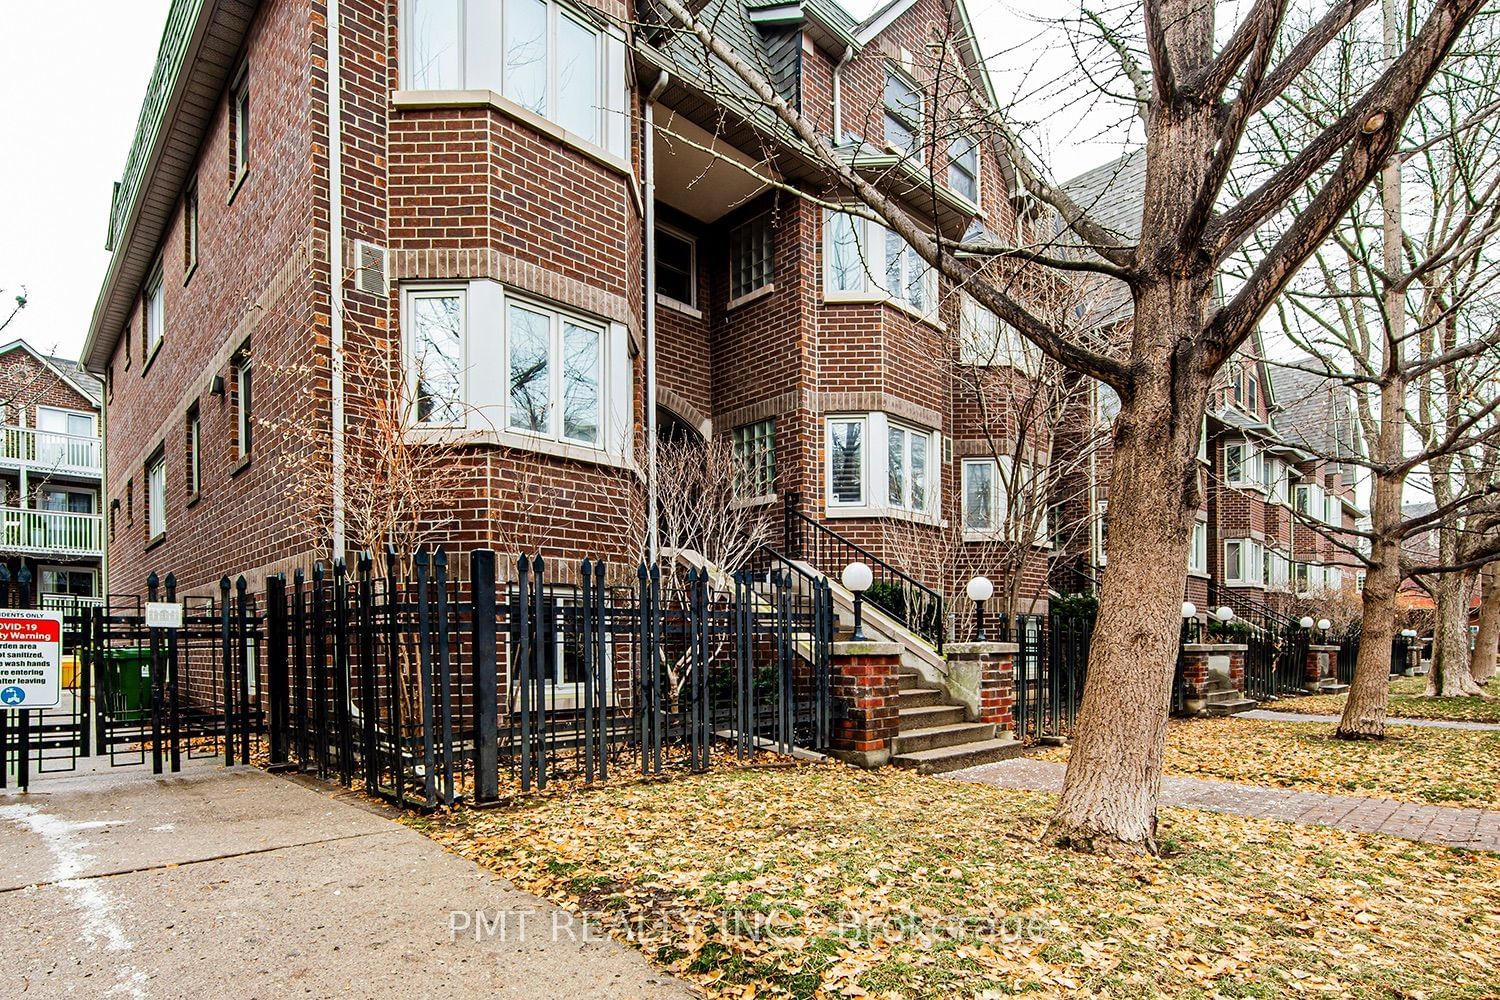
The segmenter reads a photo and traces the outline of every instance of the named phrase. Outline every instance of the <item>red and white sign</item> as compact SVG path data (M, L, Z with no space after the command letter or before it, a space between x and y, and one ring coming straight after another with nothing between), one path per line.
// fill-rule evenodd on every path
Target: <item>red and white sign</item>
M62 616L60 612L4 609L0 613L0 710L19 710L48 708L58 706L61 700L61 679L60 675Z

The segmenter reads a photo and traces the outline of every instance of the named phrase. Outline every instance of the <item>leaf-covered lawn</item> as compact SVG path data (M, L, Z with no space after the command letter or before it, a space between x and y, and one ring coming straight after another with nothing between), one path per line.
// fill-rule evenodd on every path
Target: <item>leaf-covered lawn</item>
M1347 741L1334 739L1331 723L1287 723L1226 717L1174 721L1168 729L1165 769L1171 774L1350 795L1375 796L1442 805L1500 807L1500 732L1437 729L1395 725L1388 727L1385 741ZM1067 760L1067 748L1056 748L1043 755L1052 760Z
M1427 679L1423 677L1396 677L1391 680L1389 713L1392 717L1500 723L1500 681L1492 680L1484 689L1493 697L1435 698L1424 697ZM1337 694L1286 699L1263 706L1272 710L1337 715L1342 713L1347 695Z
M584 913L711 996L958 998L1017 994L1137 997L1493 997L1500 978L1500 858L1375 837L1190 811L1168 811L1162 833L1172 852L1162 860L1117 861L1065 852L1038 844L1052 798L888 770L871 774L833 764L767 769L716 768L708 774L552 796L498 810L462 812L408 820L451 849L564 906Z

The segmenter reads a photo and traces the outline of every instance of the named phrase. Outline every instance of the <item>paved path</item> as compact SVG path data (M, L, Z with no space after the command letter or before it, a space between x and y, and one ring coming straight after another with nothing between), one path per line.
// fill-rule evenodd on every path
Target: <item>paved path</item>
M1336 724L1341 718L1336 715L1313 714L1265 709L1256 709L1236 714L1235 717L1256 720L1284 722ZM1482 731L1500 731L1500 724L1458 720L1454 721L1411 718L1388 716L1386 725Z
M1163 777L1161 804L1309 824L1321 824L1361 833L1377 833L1449 846L1500 852L1500 811L1427 805L1384 799L1337 795L1183 777ZM943 777L989 784L1001 787L1055 792L1061 788L1065 764L1019 757L950 772Z
M140 772L38 778L29 795L0 792L0 953L6 956L3 993L24 997L225 998L337 997L582 998L689 998L688 987L650 968L641 955L579 925L573 917L454 855L347 794L335 795L256 770L200 764L165 780Z

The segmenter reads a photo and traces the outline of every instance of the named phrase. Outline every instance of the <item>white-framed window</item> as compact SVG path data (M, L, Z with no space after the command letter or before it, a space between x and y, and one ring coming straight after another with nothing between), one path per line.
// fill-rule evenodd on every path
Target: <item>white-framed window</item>
M891 507L916 513L927 513L930 509L929 485L932 475L933 457L932 448L934 436L932 432L893 422L889 424L887 435L887 502Z
M937 301L937 274L901 237L871 220L841 212L830 212L825 223L824 298L865 300L875 296L884 297L924 315L936 310Z
M555 124L582 141L603 148L622 158L627 155L625 50L623 32L599 27L584 10L549 0L401 0L401 81L404 89L420 91L490 91Z
M1323 519L1326 524L1337 527L1342 525L1342 503L1337 496L1324 493Z
M963 479L963 506L964 526L965 532L986 534L995 532L999 523L998 478L996 472L996 462L983 458L982 460L965 460L962 467Z
M38 571L38 591L42 594L63 595L73 597L98 597L98 570L91 568L84 568L73 566L41 566Z
M1325 588L1331 591L1341 591L1343 588L1343 571L1341 567L1333 566L1328 566L1324 568L1324 584Z
M1009 455L998 458L966 458L963 463L964 531L969 535L978 535L1018 542L1022 540L1025 521L1036 518L1037 522L1030 544L1041 546L1051 543L1052 507L1045 502L1045 466L1025 459L1018 462Z
M966 292L962 294L960 309L960 364L980 366L1010 366L1026 372L1035 372L1039 365L1040 354L1037 348L1024 338L1016 328L982 305Z
M1209 460L1208 444L1209 440L1207 415L1205 414L1201 422L1197 456L1200 461L1205 462Z
M1206 520L1195 520L1193 524L1189 557L1189 572L1205 575L1208 571L1208 526Z
M1249 538L1227 539L1224 544L1224 574L1225 582L1232 585L1262 586L1264 582L1265 560L1264 548L1259 541Z
M236 181L246 173L250 162L251 116L249 72L242 70L231 94L231 123L233 131L232 156L231 164L233 176Z
M158 262L146 286L144 296L144 328L143 347L144 357L149 359L162 341L164 333L164 304L162 267Z
M738 299L771 283L774 269L774 241L771 212L764 212L732 229L730 233L730 265L731 299Z
M202 487L201 456L202 437L201 432L201 415L198 402L194 402L190 408L187 417L186 440L187 451L185 467L187 492L190 497L200 492Z
M1121 408L1121 401L1116 390L1105 382L1096 382L1095 404L1098 424L1103 425L1111 425L1118 416Z
M574 314L547 307L533 301L512 298L507 304L506 323L510 403L508 424L509 430L598 448L603 445L605 327Z
M697 275L697 249L696 240L688 234L671 226L657 225L655 233L656 279L656 290L658 295L690 307L696 307Z
M403 289L409 395L413 409L413 418L417 424L432 426L460 426L464 424L467 404L467 290L463 287L415 287Z
M866 506L866 437L867 419L863 417L838 417L827 420L829 501L833 506Z
M948 186L956 193L976 204L979 202L979 147L974 139L967 137L959 137L949 145L949 155Z
M1270 502L1284 504L1288 502L1289 468L1281 459L1266 455L1261 464L1262 485Z
M1266 548L1263 555L1263 579L1267 586L1279 590L1286 590L1291 582L1291 558L1285 553L1274 549Z
M739 465L740 480L737 485L737 492L744 497L756 497L769 495L774 492L776 462L776 418L769 419L735 428L733 432L735 455Z
M1257 414L1259 407L1259 388L1254 364L1250 362L1241 362L1235 366L1232 382L1232 392L1233 402L1248 413Z
M460 283L401 286L403 363L413 407L412 434L453 429L497 437L506 446L562 455L584 461L624 464L631 454L632 344L625 326L512 290L486 278Z
M907 74L895 66L886 64L883 96L884 112L884 137L887 144L897 152L920 157L920 143L923 115L923 99L919 87Z
M253 431L253 360L247 345L239 351L233 363L233 372L235 392L236 450L237 458L243 460L251 454Z
M1225 443L1225 480L1231 487L1263 487L1262 474L1262 453L1249 442L1241 441Z
M165 533L167 524L166 511L166 463L164 454L157 454L148 464L146 475L147 485L148 528L149 538L155 538Z
M1104 566L1108 565L1107 543L1108 539L1107 526L1108 501L1102 500L1096 503L1096 514L1094 522L1094 546L1097 558L1097 565Z

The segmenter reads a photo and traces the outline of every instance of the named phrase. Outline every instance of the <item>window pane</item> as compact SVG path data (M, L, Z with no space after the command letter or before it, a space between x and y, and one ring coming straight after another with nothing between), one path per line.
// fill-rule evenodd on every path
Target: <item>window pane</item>
M897 506L906 506L905 480L906 470L905 465L907 431L895 428L889 430L888 447L888 502Z
M1241 545L1237 541L1226 544L1226 565L1225 572L1226 578L1233 580L1241 580Z
M910 437L910 489L910 506L912 510L925 512L927 508L927 481L928 447L930 439L926 434L912 433Z
M830 474L834 502L842 504L860 504L863 500L863 462L862 441L863 423L859 421L839 421L830 423Z
M892 297L901 298L903 286L903 245L899 237L889 230L883 232L885 255L885 278L884 283L885 291Z
M463 322L461 297L457 295L423 295L412 299L411 309L413 326L413 360L416 382L415 397L418 421L422 423L454 423L462 421L463 389Z
M925 308L926 294L927 266L918 256L915 250L908 245L902 245L903 255L906 266L906 299L914 307L920 310ZM888 239L900 239L892 234Z
M659 293L679 302L690 305L694 304L693 289L693 247L691 242L665 230L658 229L656 233L657 289Z
M159 461L150 468L148 475L149 493L148 501L150 510L149 527L150 533L153 537L165 531L165 464Z
M563 351L564 438L590 444L598 444L600 426L600 388L601 336L598 330L580 326L565 321Z
M762 215L734 229L731 233L732 282L731 297L738 298L766 285L771 279L771 233L769 215Z
M510 427L544 434L549 431L551 329L549 316L513 304L509 307L510 371Z
M558 56L560 64L558 76L559 124L572 133L590 141L597 141L599 130L599 80L598 35L566 14L558 17Z
M949 185L952 190L971 201L977 201L978 196L977 183L977 164L978 156L977 147L971 139L957 139L950 147Z
M887 142L898 150L914 151L917 141L917 126L921 118L921 98L914 86L901 75L888 67L886 74L884 101L886 109L884 134Z
M504 8L504 96L539 114L546 114L547 70L547 5L541 0L506 0Z
M860 231L864 228L851 216L844 213L835 213L828 218L831 231L829 239L829 249L830 257L828 283L830 290L841 291L864 291L866 287L866 272L864 256L859 237Z
M965 495L964 504L966 528L977 530L989 530L993 528L993 506L994 466L988 463L966 463L964 467L965 483Z
M462 89L459 18L459 0L406 0L407 18L407 36L402 43L402 58L407 87L413 89Z

